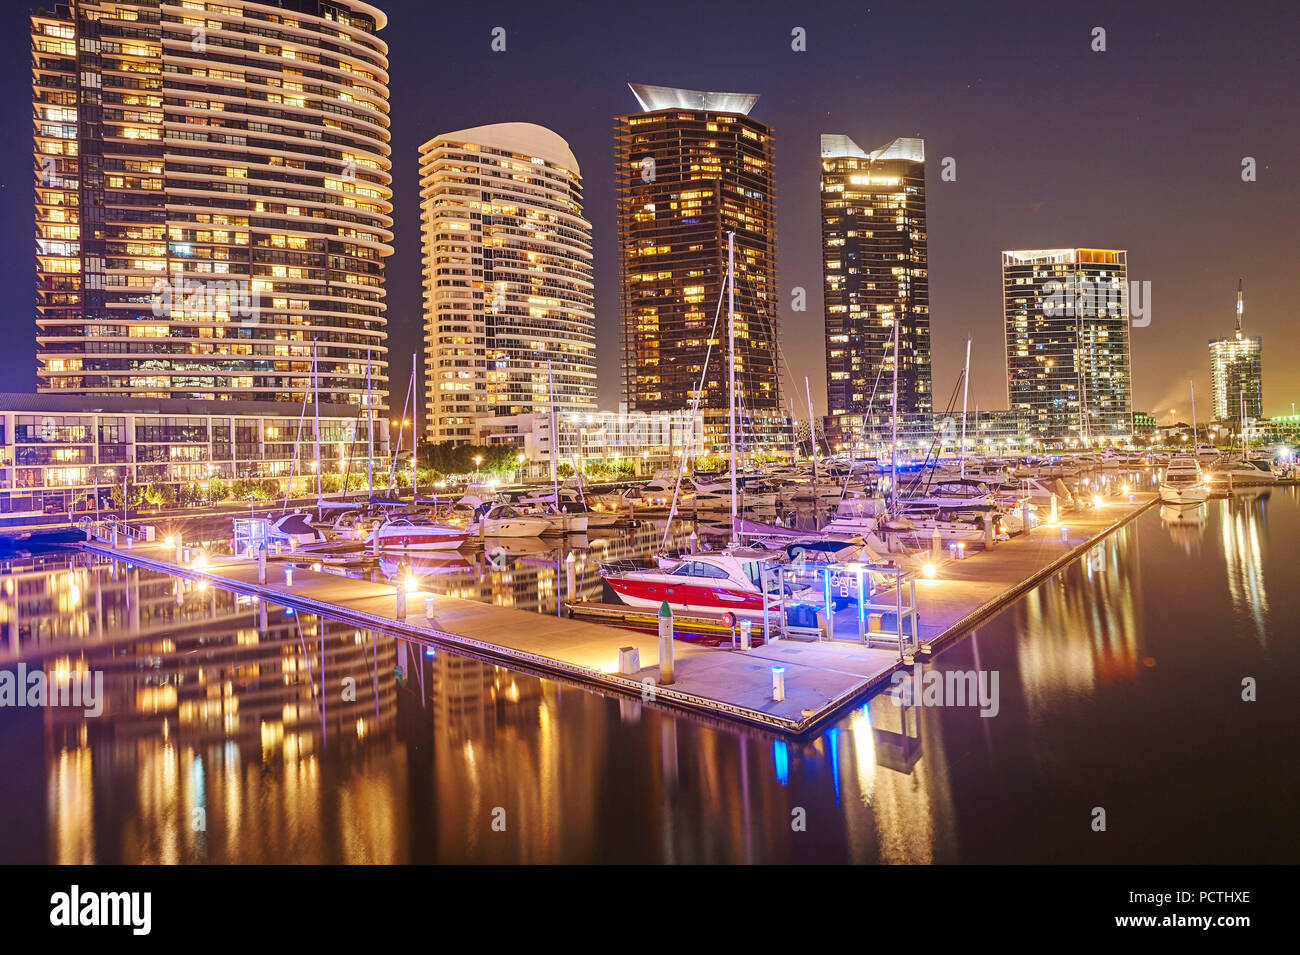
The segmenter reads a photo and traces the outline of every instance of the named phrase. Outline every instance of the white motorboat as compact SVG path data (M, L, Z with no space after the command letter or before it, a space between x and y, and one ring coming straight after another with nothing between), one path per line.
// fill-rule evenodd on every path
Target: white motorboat
M822 529L823 533L866 536L876 531L881 517L886 513L885 501L881 498L869 496L863 493L850 493L840 500L833 518Z
M1210 467L1205 475L1206 482L1214 489L1223 489L1234 487L1275 484L1276 479L1270 463L1261 460L1236 458L1238 459L1221 459Z
M732 503L730 481L729 477L725 476L715 481L707 481L700 479L691 479L694 490L694 506L697 511L723 511L730 510ZM774 508L777 503L777 491L775 487L765 482L738 482L738 509Z
M485 537L503 537L514 538L539 537L553 528L553 522L546 516L523 514L508 503L482 504L475 520L467 528L471 534L480 534Z
M372 529L367 536L366 543L368 548L378 547L381 551L436 551L457 549L469 539L470 533L466 528L426 522L413 521L404 517L386 521Z
M1198 463L1189 456L1181 455L1171 460L1165 471L1159 487L1161 501L1168 504L1193 504L1207 501L1209 489L1203 478Z
M324 534L310 523L309 515L301 510L265 519L265 539L272 542L278 541L298 546L321 542L325 539Z

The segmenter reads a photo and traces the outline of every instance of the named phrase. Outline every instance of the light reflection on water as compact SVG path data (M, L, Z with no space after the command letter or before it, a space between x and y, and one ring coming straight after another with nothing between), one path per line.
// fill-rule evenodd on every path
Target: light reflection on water
M937 658L931 667L999 672L1000 715L984 720L973 710L898 707L883 693L857 703L810 740L791 741L404 642L69 552L16 559L4 567L0 616L0 665L103 671L107 699L100 719L61 709L0 709L5 782L0 792L0 861L125 862L733 861L737 862L1174 861L1297 861L1297 826L1288 807L1296 791L1294 693L1297 669L1295 581L1300 522L1296 488L1211 500L1198 514L1151 510ZM566 552L542 550L491 568L481 554L424 573L428 589L555 614ZM600 598L595 561L636 555L657 547L662 527L648 525L578 546L582 595ZM1240 702L1242 677L1259 679L1260 703ZM1090 811L1107 808L1109 832L1092 833Z

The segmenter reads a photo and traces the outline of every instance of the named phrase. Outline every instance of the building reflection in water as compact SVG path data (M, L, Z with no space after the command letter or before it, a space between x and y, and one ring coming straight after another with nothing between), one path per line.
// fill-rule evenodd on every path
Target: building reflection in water
M1219 519L1229 595L1235 612L1240 616L1253 622L1256 637L1262 646L1267 644L1269 605L1264 581L1263 554L1267 524L1265 511L1270 495L1270 491L1253 489L1233 494L1215 503L1219 510Z
M318 819L323 811L338 811L342 829L376 825L392 812L381 806L325 806L321 796L322 756L326 740L336 755L350 752L372 735L391 729L395 715L394 644L342 624L293 614L243 596L80 555L59 555L8 564L0 607L1 666L103 674L103 713L93 719L80 709L49 707L41 710L45 746L48 860L61 863L325 860Z
M1036 719L1071 696L1089 695L1099 687L1134 680L1142 659L1141 637L1142 631L1137 536L1130 525L1118 530L1087 551L1081 560L1067 567L1028 593L1012 612L1017 613L1016 663L1019 683L1031 718Z
M1130 695L1145 664L1138 529L1129 524L926 667L1000 671L1001 718L983 720L975 709L898 707L886 692L861 702L812 738L794 741L499 666L439 648L415 645L116 564L67 555L26 560L7 568L0 607L0 667L22 661L58 672L103 671L107 701L98 720L67 710L1 714L5 745L36 741L22 751L45 768L0 800L8 818L35 818L33 856L56 862L950 862L1006 850L979 841L1005 807L998 772L1013 753L1026 780L1060 761L1060 749L1083 746L1097 721L1081 717L1106 689ZM428 589L555 614L564 586L566 550L559 546L490 566L482 552L461 560ZM1221 521L1229 587L1260 628L1264 620L1262 500L1211 503ZM598 559L638 556L658 546L662 529L651 525L574 550L580 593L599 600ZM1185 579L1183 541L1176 541L1177 562L1149 572Z

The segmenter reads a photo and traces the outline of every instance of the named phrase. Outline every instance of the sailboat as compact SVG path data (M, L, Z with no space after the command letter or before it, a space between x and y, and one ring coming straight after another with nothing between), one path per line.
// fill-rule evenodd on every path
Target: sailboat
M380 551L435 551L456 549L466 542L472 534L472 529L419 518L395 516L387 510L383 519L370 530L365 539L368 548ZM416 356L412 355L412 376L407 395L407 405L412 408L412 485L413 503L418 503L418 437L419 433L418 368ZM395 480L396 464L401 448L401 431L393 460L393 475ZM372 496L371 503L378 503Z
M739 500L738 461L736 450L736 417L734 299L734 235L728 232L727 300L728 312L730 469L723 481L703 485L705 494L726 495L730 510L730 544L724 550L672 557L662 556L650 567L609 564L601 565L600 574L623 603L639 607L659 607L663 602L678 612L733 613L743 615L761 615L764 610L761 563L772 559L771 553L741 548L737 541ZM686 452L685 447L670 512L670 520L677 510L677 491L680 487ZM696 484L695 502L700 507L701 485ZM768 595L767 610L772 611L775 595ZM698 390L693 412L698 410Z

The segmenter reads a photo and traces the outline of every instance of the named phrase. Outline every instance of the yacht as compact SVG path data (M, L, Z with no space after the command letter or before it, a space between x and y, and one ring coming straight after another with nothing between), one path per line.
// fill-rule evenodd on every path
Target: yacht
M404 517L385 521L372 529L366 539L366 547L387 551L437 551L457 549L469 539L471 533L465 528L412 520Z
M1181 455L1171 460L1165 471L1159 487L1160 499L1167 504L1195 504L1207 501L1209 489L1203 480L1198 463L1191 456Z
M739 549L734 551L706 552L674 558L660 558L656 566L643 567L623 564L603 564L599 572L623 603L636 608L657 609L665 602L676 612L697 613L732 613L749 616L762 615L764 608L759 565L771 556L758 552ZM776 609L775 594L768 594L768 610Z
M1228 487L1259 485L1272 485L1276 480L1270 462L1256 459L1221 459L1209 467L1206 477L1207 483L1213 488L1220 489Z

